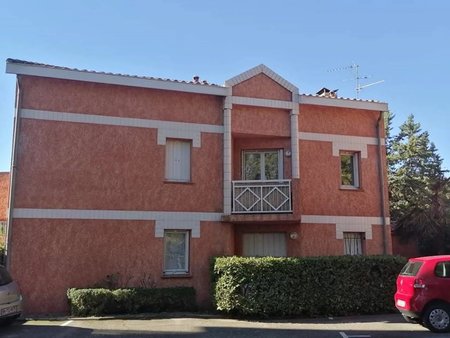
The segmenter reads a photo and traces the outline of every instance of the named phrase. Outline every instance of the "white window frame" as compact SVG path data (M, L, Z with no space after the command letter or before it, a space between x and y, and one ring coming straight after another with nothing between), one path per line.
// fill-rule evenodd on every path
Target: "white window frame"
M283 160L283 150L281 149L277 149L269 150L271 149L267 150L243 150L242 153L242 166L241 170L242 174L242 179L244 180L248 180L245 176L245 155L248 154L260 154L261 158L260 167L260 173L261 175L260 180L267 180L265 176L265 158L264 154L271 153L277 153L278 159L278 178L276 179L280 180L283 179L284 175Z
M171 182L191 182L191 168L192 142L191 140L177 139L166 139L166 145L165 176L165 180Z
M349 151L341 151L340 154L339 158L340 170L340 184L341 188L346 189L359 189L360 187L360 157L361 157L359 152ZM352 172L352 174L353 184L343 184L342 180L343 176L342 169L342 157L344 156L351 156Z
M362 232L343 232L344 250L344 255L363 255L364 253L364 233Z
M164 275L174 275L189 274L189 264L190 242L190 230L178 230L168 229L164 230L164 234L163 255L163 271ZM185 245L184 260L184 268L176 269L166 267L166 243L167 235L173 233L184 234Z

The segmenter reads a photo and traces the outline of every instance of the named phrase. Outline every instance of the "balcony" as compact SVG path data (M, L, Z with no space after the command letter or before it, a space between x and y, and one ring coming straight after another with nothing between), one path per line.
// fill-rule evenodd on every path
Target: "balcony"
M266 180L264 181L258 180L252 181L232 181L233 197L232 214L259 214L290 213L292 212L291 189L291 180Z

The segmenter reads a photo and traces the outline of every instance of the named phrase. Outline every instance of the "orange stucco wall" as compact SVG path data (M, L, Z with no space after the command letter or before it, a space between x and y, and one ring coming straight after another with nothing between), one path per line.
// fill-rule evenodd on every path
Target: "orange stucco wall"
M140 281L145 277L150 277L155 286L166 287L183 285L196 287L197 299L200 306L207 306L209 301L209 257L219 255L229 255L233 252L231 227L225 224L204 222L201 229L201 239L191 238L191 254L190 258L191 276L184 278L162 278L162 255L154 255L163 250L163 238L155 238L153 222L149 221L59 220L44 219L40 220L15 220L14 222L13 240L16 247L23 249L15 250L11 258L12 273L19 282L25 301L25 312L38 314L53 313L63 313L68 311L66 292L68 287L91 287L105 279L107 275L119 272L123 283L128 280L128 286L141 286Z
M308 132L357 136L376 137L376 125L380 112L366 110L362 111L358 109L312 105L300 105L299 124L299 131L304 132ZM384 129L382 126L383 135L384 135Z
M9 196L9 183L10 177L9 172L0 172L0 221L6 221L8 217L7 213Z
M337 156L332 156L332 147L331 142L300 141L300 170L301 176L302 206L304 214L321 215L329 215L344 216L348 215L361 216L377 216L381 215L378 167L377 166L377 146L368 146L368 158L364 158L360 159L360 174L361 188L356 190L345 190L340 188L340 158Z
M21 133L17 150L19 167L25 169L17 171L15 186L15 208L51 208L115 210L201 211L220 212L222 208L222 140L219 134L202 134L202 148L192 147L192 182L187 184L165 183L165 146L157 145L155 129L108 126L23 119L21 123Z
M288 90L273 80L265 74L259 74L253 77L234 86L232 90L234 96L250 97L257 98L279 100L292 101L292 93Z
M55 79L32 77L21 77L22 108L24 108L87 114L148 119L221 125L223 120L222 116L223 98L216 96L131 87Z
M284 137L290 137L290 116L288 111L286 110L267 108L262 108L246 106L239 106L235 105L233 109L232 114L232 133L236 135L242 134L247 135L258 135Z

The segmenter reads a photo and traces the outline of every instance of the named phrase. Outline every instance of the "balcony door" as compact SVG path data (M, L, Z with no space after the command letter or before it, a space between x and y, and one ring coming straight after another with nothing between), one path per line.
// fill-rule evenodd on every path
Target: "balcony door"
M282 150L268 150L266 151L244 151L243 153L242 180L272 180L283 179L283 154Z

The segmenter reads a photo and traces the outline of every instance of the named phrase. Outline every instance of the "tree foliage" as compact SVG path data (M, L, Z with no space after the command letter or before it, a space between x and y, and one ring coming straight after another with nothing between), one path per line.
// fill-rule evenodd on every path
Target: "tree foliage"
M450 211L449 207L450 195L450 181L447 176L447 171L442 168L442 160L435 145L431 142L427 131L422 131L420 123L416 122L411 114L400 127L398 135L392 135L392 122L394 115L389 113L386 118L387 150L390 210L395 232L402 238L407 240L413 238L417 240L420 254L427 254L450 253L450 244L446 244L450 238Z

